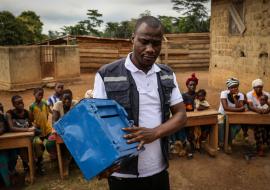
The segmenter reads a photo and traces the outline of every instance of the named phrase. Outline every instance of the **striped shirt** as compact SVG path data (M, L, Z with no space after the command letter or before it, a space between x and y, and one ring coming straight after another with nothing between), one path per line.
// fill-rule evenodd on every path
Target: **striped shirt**
M54 94L55 95L50 96L48 100L47 101L47 105L51 107L53 107L56 102L60 101L60 98Z

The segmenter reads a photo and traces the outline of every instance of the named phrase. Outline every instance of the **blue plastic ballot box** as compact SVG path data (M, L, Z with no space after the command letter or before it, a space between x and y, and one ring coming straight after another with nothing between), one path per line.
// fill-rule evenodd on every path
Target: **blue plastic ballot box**
M116 101L105 99L83 99L58 121L54 125L55 130L61 137L86 179L89 180L101 173L103 171L115 164L120 164L123 160L131 158L138 155L137 147L138 143L127 144L125 139L122 137L127 133L121 129L127 127L132 127L133 123L127 119L127 113Z

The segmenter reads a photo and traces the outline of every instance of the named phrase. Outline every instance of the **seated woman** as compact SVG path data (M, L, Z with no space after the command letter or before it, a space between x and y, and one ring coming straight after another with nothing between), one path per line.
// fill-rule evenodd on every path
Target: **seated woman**
M177 141L175 149L181 149L176 146L180 146L185 148L187 153L187 158L193 158L194 146L193 139L194 141L194 132L193 128L184 128L172 135L171 136L172 142ZM195 107L195 102L194 102L196 95L196 88L198 84L199 79L195 76L195 73L193 73L186 81L187 92L183 93L182 95L183 99L186 109L186 111L194 111Z
M228 89L221 92L220 101L219 113L223 115L224 117L226 111L233 112L243 112L245 111L244 102L244 96L243 94L239 92L238 88L240 83L238 79L234 78L229 78L226 83ZM229 145L233 142L232 141L240 130L242 126L236 125L230 125ZM224 145L224 130L225 118L224 121L219 127L219 145L222 146ZM231 146L229 146L227 151L231 152Z
M260 114L268 114L270 111L270 102L269 104L270 94L267 92L263 91L263 82L261 79L257 79L252 82L252 84L253 90L247 93L246 97L247 95L248 106L250 110ZM264 156L264 144L266 144L270 147L270 131L269 126L266 126L259 125L255 126L254 131L255 138L257 151L259 156Z

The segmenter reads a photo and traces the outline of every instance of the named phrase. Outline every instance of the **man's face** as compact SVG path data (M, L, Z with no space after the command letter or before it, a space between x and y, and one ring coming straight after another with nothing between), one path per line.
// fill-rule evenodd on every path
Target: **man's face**
M58 95L62 95L62 94L64 88L64 84L60 83L58 83L55 87L55 91Z
M162 33L161 27L157 28L153 28L149 26L145 23L142 23L138 28L132 38L133 44L133 49L132 60L137 67L138 68L142 70L149 70L155 62L160 53L161 49L162 39L163 34Z
M259 95L262 94L263 88L263 86L257 86L253 88L255 89L254 90L256 93L257 94Z
M24 108L24 103L22 98L18 98L14 100L13 105L15 109L19 110L23 110Z

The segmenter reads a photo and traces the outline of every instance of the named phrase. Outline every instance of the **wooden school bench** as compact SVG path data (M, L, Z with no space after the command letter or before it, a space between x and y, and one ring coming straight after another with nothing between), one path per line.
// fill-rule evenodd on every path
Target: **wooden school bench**
M244 112L226 112L226 117L225 130L224 149L225 152L228 153L228 146L229 130L230 132L229 125L232 124L241 124L260 125L270 125L270 114L259 114L251 111L248 111Z
M61 149L61 144L64 145L64 143L61 137L56 133L55 132L56 137L56 141L57 157L58 159L59 171L61 179L63 179L69 175L69 163L67 159L68 158L63 157Z
M0 136L0 150L7 149L22 148L26 147L28 151L29 162L30 176L30 183L33 184L34 180L34 165L33 158L32 143L34 135L34 132L8 132L10 133L5 133L1 135Z
M217 152L218 144L218 119L217 117L218 113L216 110L212 109L207 109L209 110L197 111L191 112L187 112L187 122L186 127L202 126L205 125L211 126L210 135L209 133L209 138L208 142L212 150L205 150L211 155L212 155L214 150L214 154L218 153ZM212 153L209 152L212 151Z

